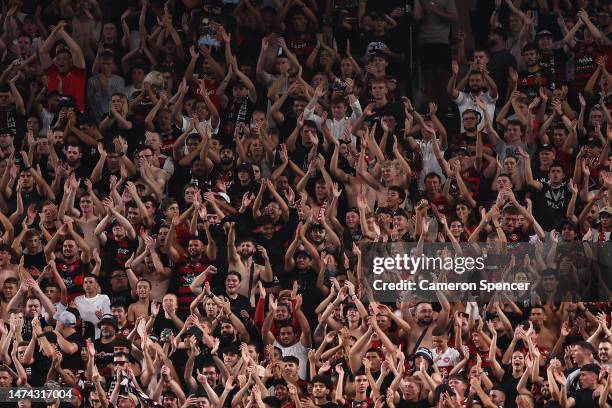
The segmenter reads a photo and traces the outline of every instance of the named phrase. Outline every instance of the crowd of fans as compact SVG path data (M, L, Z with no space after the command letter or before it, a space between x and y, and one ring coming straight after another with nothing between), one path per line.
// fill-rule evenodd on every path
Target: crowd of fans
M612 372L611 291L612 175L611 171L612 108L612 8L607 0L477 0L468 11L466 1L444 0L2 0L0 50L0 387L69 387L73 397L49 402L3 401L0 406L219 408L311 408L610 407ZM496 280L531 282L531 290L513 297L499 294L484 302L474 293L464 302L438 290L435 303L408 296L391 303L377 301L367 281L361 253L371 243L447 243L450 256L460 253L462 243L485 242L495 247L524 244L507 265L489 265Z

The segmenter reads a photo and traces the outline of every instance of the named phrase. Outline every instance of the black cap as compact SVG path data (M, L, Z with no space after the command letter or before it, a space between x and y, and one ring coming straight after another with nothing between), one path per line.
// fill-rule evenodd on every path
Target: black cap
M536 39L539 39L545 37L553 37L553 34L548 30L542 30L538 32L536 36Z
M97 323L98 328L99 328L103 325L111 325L115 327L117 330L118 326L118 322L116 318L112 315L106 314L108 315L104 315L102 319Z
M251 174L253 173L253 169L251 164L247 163L240 163L236 168L236 172L247 172Z
M552 145L548 144L541 144L538 151L548 150L552 152L554 152L554 149Z

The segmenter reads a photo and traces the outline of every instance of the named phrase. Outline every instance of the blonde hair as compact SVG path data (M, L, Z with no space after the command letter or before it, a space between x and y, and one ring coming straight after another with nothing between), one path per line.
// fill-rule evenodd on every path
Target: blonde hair
M158 90L163 89L164 83L163 77L161 72L157 71L150 71L145 77L143 81L145 83L149 83L153 88Z

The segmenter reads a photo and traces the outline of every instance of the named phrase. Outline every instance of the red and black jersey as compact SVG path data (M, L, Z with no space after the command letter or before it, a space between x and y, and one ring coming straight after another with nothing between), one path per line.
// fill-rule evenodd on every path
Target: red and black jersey
M351 399L347 399L345 403L345 407L348 408L373 408L374 406L374 402L372 398L367 398L366 400L362 401L358 401Z
M531 100L537 96L539 92L539 88L542 87L550 89L554 89L555 85L555 80L551 71L545 68L539 67L538 71L534 72L527 71L521 71L518 75L518 82L517 87L519 91L525 93L529 98Z
M196 297L190 288L190 286L194 279L206 269L211 264L206 257L203 257L198 260L192 260L188 258L183 258L178 261L176 265L178 284L177 296L178 298L178 309L184 311L188 311L191 303ZM206 281L208 281L212 278L209 274Z
M583 43L578 43L574 49L574 75L573 86L575 91L578 92L582 91L585 87L588 81L597 68L596 59L601 56L608 56L610 50L608 49L603 50L594 45L586 45ZM610 70L612 67L609 57L606 63L606 69Z
M64 259L58 258L56 260L57 269L65 284L67 289L68 302L72 301L77 297L84 294L83 287L84 276L88 270L88 266L82 263L81 259L77 259L75 262L67 263Z
M106 232L107 241L103 247L104 252L105 266L109 271L117 269L124 269L125 263L136 250L138 245L137 240L131 240L126 236L117 241L112 233Z

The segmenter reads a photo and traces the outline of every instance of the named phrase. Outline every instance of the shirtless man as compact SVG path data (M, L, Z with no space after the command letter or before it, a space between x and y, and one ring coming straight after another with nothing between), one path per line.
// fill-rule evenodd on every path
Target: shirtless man
M140 316L144 316L148 317L150 313L151 296L152 288L152 283L146 279L140 278L136 284L132 291L136 293L138 300L134 303L130 304L128 308L128 320L132 322L136 321L136 318Z
M436 291L441 305L441 311L436 314L433 310L431 304L425 302L417 304L415 308L415 314L414 318L409 310L402 308L402 317L412 328L408 334L407 348L408 352L412 352L421 347L425 347L429 349L433 348L432 330L436 327L446 328L449 322L450 306L449 302L442 293ZM425 334L418 345L416 344L424 330Z
M58 213L58 219L63 220L65 214L73 218L74 222L78 225L83 233L84 238L90 245L92 249L100 247L98 238L94 232L96 227L99 222L99 218L96 212L99 212L102 208L99 200L93 191L93 187L91 182L88 178L85 182L87 191L81 195L78 199L80 211L75 209L73 204L76 198L78 187L78 181L76 184L68 182L64 188L64 196L60 205ZM73 207L68 208L69 204Z
M151 291L150 298L159 302L163 301L163 297L167 292L172 274L172 270L163 264L156 248L156 241L150 237L145 236L145 250L139 255L128 260L125 265L131 287L136 288L140 278L151 282Z
M317 220L319 220L324 216L325 212L324 210L329 206L332 200L332 190L333 182L330 176L325 169L325 160L321 154L311 160L308 166L308 170L299 182L296 187L297 190L300 195L306 193L310 207ZM322 174L322 178L315 181L315 197L311 197L306 190L307 183L317 170Z
M532 307L529 319L534 324L534 328L537 333L537 339L536 344L539 348L543 348L548 350L552 350L556 343L560 333L558 330L552 330L546 322L547 318L545 310L542 306L534 305Z
M266 249L262 246L256 245L252 239L246 238L241 240L236 248L235 235L235 223L225 224L228 236L227 247L229 271L234 271L239 273L242 277L242 282L247 283L239 287L239 294L248 297L251 303L251 306L255 307L255 296L257 283L260 279L265 283L272 283L273 275L271 266ZM256 251L260 253L264 261L264 266L253 263L253 257Z
M0 288L4 282L4 280L10 277L19 278L17 271L17 265L12 263L12 256L13 252L10 246L4 243L0 243Z
M374 177L368 170L365 160L365 153L364 149L360 155L357 167L358 174L376 193L376 202L378 207L386 207L388 204L388 189L392 186L398 186L402 188L407 189L410 182L412 171L408 163L399 151L396 140L394 138L393 151L396 160L385 160L376 164L372 172L374 174L380 173L380 178ZM371 142L370 145L376 145L376 142ZM370 140L373 140L373 131ZM401 173L398 168L402 169Z

